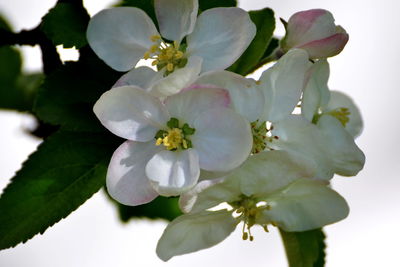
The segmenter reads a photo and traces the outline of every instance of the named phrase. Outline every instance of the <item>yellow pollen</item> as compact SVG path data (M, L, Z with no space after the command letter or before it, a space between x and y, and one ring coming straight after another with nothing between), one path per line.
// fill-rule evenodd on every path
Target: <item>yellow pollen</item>
M150 37L150 40L153 42L155 42L161 39L161 36L157 35L154 35Z
M172 63L168 63L167 66L167 70L171 72L174 70L174 65Z
M145 58L143 59L149 59L150 57L150 52L148 51L146 52L145 53L143 57Z
M168 129L167 135L163 138L158 138L156 141L156 145L158 146L162 144L165 146L167 150L169 150L178 149L181 145L185 148L187 148L187 144L186 141L183 136L182 130L178 128L174 128L169 130Z

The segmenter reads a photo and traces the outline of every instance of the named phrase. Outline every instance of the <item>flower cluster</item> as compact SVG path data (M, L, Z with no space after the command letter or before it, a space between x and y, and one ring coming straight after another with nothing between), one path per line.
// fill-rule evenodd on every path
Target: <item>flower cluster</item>
M287 231L306 231L339 221L347 216L349 209L344 199L328 185L334 174L353 177L363 168L365 157L354 141L362 129L361 116L353 101L343 93L328 90L329 66L326 58L338 54L346 44L348 36L342 27L335 26L332 14L324 10L312 10L296 13L286 24L287 33L279 50L282 55L273 66L263 72L258 81L224 70L238 59L254 38L256 29L247 12L239 8L214 8L198 14L198 0L155 0L155 13L159 24L160 34L149 17L140 8L120 7L101 11L90 20L87 36L91 47L109 66L119 71L128 71L95 104L94 111L101 123L114 134L127 140L112 155L107 174L107 190L112 197L121 203L134 206L150 202L158 196L180 196L180 209L187 214L177 218L167 226L157 246L157 255L165 261L174 256L192 252L215 245L227 237L239 223L243 223L243 240L254 240L251 229L254 225L261 225L267 232L269 224ZM140 59L150 60L155 69L135 66ZM221 203L227 204L229 208L216 209Z

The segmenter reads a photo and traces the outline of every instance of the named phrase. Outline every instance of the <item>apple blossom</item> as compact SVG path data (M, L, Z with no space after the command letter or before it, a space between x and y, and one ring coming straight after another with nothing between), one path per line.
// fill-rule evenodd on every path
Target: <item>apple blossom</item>
M154 2L156 16L159 24L160 34L153 22L141 9L130 7L118 7L104 10L95 15L89 22L87 33L88 42L97 55L113 68L119 71L127 71L133 69L140 59L152 59L152 65L156 66L161 73L159 78L175 73L172 79L181 83L177 87L181 90L186 84L182 84L181 76L193 78L202 71L225 69L235 62L248 46L256 34L256 28L246 11L236 7L224 8L215 8L204 11L197 18L198 8L198 0L156 0ZM179 74L178 69L185 69L188 64L189 70ZM186 37L186 43L181 42Z
M281 44L282 49L286 52L292 48L300 48L306 50L309 54L310 58L314 59L317 58L325 58L335 56L341 52L348 41L349 37L345 30L340 26L335 25L333 16L329 11L321 9L314 9L310 10L298 12L291 16L286 26L286 35Z
M329 67L325 61L320 61L314 64L309 63L307 53L300 49L293 49L280 58L276 64L264 72L258 82L240 76L226 71L217 71L205 73L198 78L195 83L210 84L226 88L230 93L232 101L231 107L246 118L251 125L253 137L253 144L252 153L256 154L266 149L273 149L286 150L298 153L298 157L304 157L318 165L317 177L321 179L331 179L335 173L347 176L355 175L362 169L365 159L364 155L355 143L351 135L345 131L341 125L333 120L324 118L318 126L299 116L291 115L294 109L299 102L307 79L307 75L311 75L308 80L307 87L303 95L306 108L311 109L311 105L328 104L330 94L326 84L329 76ZM311 74L308 72L311 67Z
M94 107L94 112L104 126L113 133L128 140L116 150L111 160L107 175L107 189L111 196L120 202L127 205L139 205L151 201L158 195L171 196L180 194L190 189L197 183L200 173L200 169L219 172L225 172L237 167L245 161L251 151L251 133L249 125L243 117L227 107L230 102L229 94L226 90L219 88L206 88L186 89L161 101L138 87L132 86L124 86L114 88L104 93L96 103Z
M254 239L250 229L256 224L261 226L268 232L268 223L277 226L286 231L305 231L321 227L341 220L348 215L349 209L345 200L337 193L328 187L326 183L312 179L315 171L307 162L285 151L267 151L252 156L222 182L207 188L199 193L194 202L191 212L177 218L168 225L160 239L157 246L157 254L162 260L167 261L173 256L185 254L207 248L217 244L230 235L239 223L243 221L243 239ZM211 211L209 209L217 206L222 203L228 203L231 208Z

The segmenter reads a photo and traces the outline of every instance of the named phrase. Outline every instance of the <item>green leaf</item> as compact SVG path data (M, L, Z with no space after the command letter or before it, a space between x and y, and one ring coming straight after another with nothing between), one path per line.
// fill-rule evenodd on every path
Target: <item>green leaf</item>
M123 222L127 222L131 219L138 218L163 219L171 221L182 214L179 209L178 202L178 198L168 198L160 196L151 202L150 203L138 206L126 206L115 202L118 206L119 214L120 218Z
M251 19L257 28L257 32L255 37L249 46L239 59L227 70L243 75L247 75L256 69L253 68L259 63L268 48L270 42L272 37L273 32L275 28L275 20L273 11L268 8L263 9L255 11L250 11L249 14Z
M325 235L322 229L318 229L302 232L286 232L280 229L280 233L283 241L286 253L290 267L323 267L325 263Z
M119 4L116 6L126 6L135 7L143 10L153 21L157 28L158 23L157 22L157 21L154 8L154 0L124 0Z
M199 0L199 9L202 11L212 8L219 7L233 7L237 6L237 1L235 0Z
M112 153L117 146L115 139L109 135L88 133L58 132L44 141L35 152L31 155L6 188L0 198L0 249L12 247L31 238L38 233L43 233L46 229L67 216L81 205L104 185L107 166Z
M66 48L71 48L75 46L78 49L86 45L87 44L86 35L86 30L89 19L89 15L79 6L72 3L57 3L55 7L50 10L42 19L41 29L46 35L52 41L54 45L62 45Z
M93 112L93 106L102 93L111 88L121 74L117 73L107 66L91 52L78 62L68 62L59 69L47 76L39 91L34 108L34 110L40 119L47 123L55 125L60 125L64 130L81 131L102 131L105 129L101 125Z

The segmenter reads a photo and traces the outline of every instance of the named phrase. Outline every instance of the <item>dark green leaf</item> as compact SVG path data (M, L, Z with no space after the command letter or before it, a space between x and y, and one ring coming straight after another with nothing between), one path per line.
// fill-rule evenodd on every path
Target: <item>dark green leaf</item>
M117 203L119 212L120 218L124 223L134 218L165 219L170 221L182 214L179 209L178 202L178 198L168 198L160 196L151 202L147 204L131 207L133 206L127 206Z
M71 3L59 3L53 8L43 17L41 27L42 30L46 35L52 41L54 45L62 45L66 48L71 48L75 46L78 49L82 47L87 44L86 35L86 30L89 17L84 9L83 11L81 7Z
M302 232L286 232L280 229L280 232L284 245L289 264L290 267L323 267L325 263L325 235L321 228L313 230Z
M175 128L179 128L179 120L176 118L172 118L167 122L167 126L171 129Z
M273 11L269 8L265 8L265 9L254 11L249 12L251 19L257 27L257 32L255 37L249 46L239 59L227 70L243 75L247 75L256 69L253 68L259 63L266 51L272 37L273 32L275 28L275 20Z
M143 10L153 21L156 26L158 25L154 9L154 0L124 0L119 4L116 6L125 6L136 7Z
M35 152L31 155L6 188L0 198L0 249L12 247L31 238L38 233L43 233L46 229L67 216L101 188L105 182L105 176L109 160L119 141L114 139L111 135L87 133L59 132L44 141Z
M237 6L237 1L235 0L199 0L199 8L202 12L203 11L207 9L218 7L233 7Z
M114 71L97 58L93 53L77 62L69 62L48 76L39 90L34 109L39 118L45 122L55 125L59 125L66 130L81 131L100 131L104 130L93 112L93 106L102 93L111 88L121 74Z

